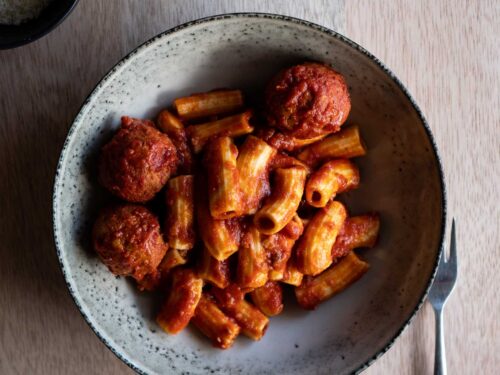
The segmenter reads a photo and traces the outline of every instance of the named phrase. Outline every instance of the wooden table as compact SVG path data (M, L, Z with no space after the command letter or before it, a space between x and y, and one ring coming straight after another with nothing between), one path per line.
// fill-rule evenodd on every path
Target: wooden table
M338 30L362 45L384 61L408 87L427 117L442 155L448 189L449 213L457 218L460 268L459 283L446 308L446 342L450 374L495 374L500 363L499 288L500 282L499 194L500 176L500 81L499 34L500 4L495 0L459 1L356 1L279 1L129 0L82 0L76 9L62 25L45 38L22 48L0 52L0 221L0 374L115 374L132 373L96 337L80 316L66 289L55 254L52 235L51 210L52 186L57 159L67 131L83 100L103 74L128 51L159 32L189 20L218 13L241 11L256 11L282 13L310 20ZM432 310L427 304L391 350L367 370L366 374L430 374L433 366L434 327Z

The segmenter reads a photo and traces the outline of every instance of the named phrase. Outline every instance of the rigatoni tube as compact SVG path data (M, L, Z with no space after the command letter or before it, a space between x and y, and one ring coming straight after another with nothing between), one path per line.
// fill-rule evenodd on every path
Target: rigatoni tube
M280 168L274 171L274 183L272 193L262 208L258 210L254 216L254 224L261 233L268 234L273 234L278 232L286 226L293 217L297 210L304 190L304 185L306 177L306 169L299 167L292 167L290 168Z
M318 276L314 277L306 277L300 286L295 289L295 295L300 306L306 309L314 309L320 303L338 293L356 281L369 269L369 264L361 260L351 251L347 256L343 258L336 264Z
M262 244L260 232L253 225L249 225L244 235L243 235L238 253L238 262L236 278L238 285L243 289L252 289L257 288L265 284L268 278L268 272L269 266L267 262L267 254Z
M231 347L240 332L240 327L236 324L234 320L223 313L214 301L212 296L203 293L191 321L201 332L211 340L213 346L223 349L227 349Z
M336 159L328 162L324 164L315 172L310 176L306 184L305 191L306 200L312 207L323 207L339 193L351 190L359 186L360 177L358 168L349 159Z
M243 214L254 214L259 206L261 199L266 195L269 190L269 165L276 152L276 150L260 139L250 135L241 146L237 161L237 165L240 179L240 185L242 193L242 199L244 207Z
M214 258L220 261L226 259L231 255L238 250L240 239L240 229L239 224L235 219L219 220L213 218L210 213L207 194L203 191L198 195L197 206L197 216L198 230L201 238L206 248Z
M216 115L232 112L239 109L243 106L243 96L241 90L218 90L211 92L196 94L186 97L179 98L174 101L174 107L181 118L186 119L191 119Z
M182 175L169 180L166 191L166 196L167 212L166 216L165 229L167 233L168 241L170 247L175 249L186 250L193 248L195 242L194 219L194 177L191 175Z
M251 133L254 128L250 125L249 120L252 114L250 110L243 113L227 117L206 123L197 125L192 125L186 128L187 134L191 141L191 144L195 153L199 153L203 148L210 138L218 135L223 136L235 137Z
M281 285L277 282L273 281L268 281L266 284L250 292L250 295L254 304L267 316L274 316L280 314L283 309L283 298Z
M331 201L327 206L319 210L313 217L307 226L302 237L300 238L296 247L296 257L298 269L306 275L316 275L320 273L331 265L332 261L331 249L342 226L347 216L346 208L339 202L335 201Z
M377 241L380 225L380 219L378 214L368 214L347 218L344 223L344 224L339 232L335 242L332 248L332 257L333 259L344 256L352 250L356 248L365 247L373 247Z
M311 166L315 166L322 161L325 160L337 158L350 158L365 155L366 153L366 147L360 135L358 126L351 126L322 140L307 147L301 152L298 155L298 159Z
M203 283L202 279L198 278L193 271L189 269L178 268L173 271L172 283L168 297L162 307L156 319L160 327L166 332L171 334L175 334L181 331L189 322L194 313L201 296L202 292Z
M302 221L296 213L290 222L279 232L265 237L262 243L266 251L269 262L269 271L268 276L269 280L281 280L284 276L287 264L292 253L292 249L296 241L303 234L303 226Z
M217 301L218 306L229 316L233 318L241 328L243 334L254 340L260 340L263 336L269 324L269 319L257 308L245 300L244 295L240 288L233 284L225 289L221 289L213 288L213 294Z
M204 280L222 289L227 287L230 282L230 272L228 259L224 260L218 260L211 255L209 251L205 248L203 248L200 255L197 266L197 275Z
M209 207L212 217L216 219L228 219L239 215L243 207L239 175L237 164L238 151L231 138L227 137L219 137L209 142L205 151L204 163L207 171L209 198Z

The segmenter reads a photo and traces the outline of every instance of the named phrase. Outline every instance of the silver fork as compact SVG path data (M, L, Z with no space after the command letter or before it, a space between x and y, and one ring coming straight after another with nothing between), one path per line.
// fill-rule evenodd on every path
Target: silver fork
M444 251L441 257L435 279L428 295L428 299L434 309L435 315L436 336L435 347L435 358L434 375L447 375L444 338L443 315L443 308L449 295L453 291L457 278L458 265L457 262L456 236L455 229L455 219L452 220L450 250L448 259L445 259L446 255Z

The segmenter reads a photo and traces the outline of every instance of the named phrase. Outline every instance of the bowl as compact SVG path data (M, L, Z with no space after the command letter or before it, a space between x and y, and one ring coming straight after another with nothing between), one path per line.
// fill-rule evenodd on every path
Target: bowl
M43 10L37 18L28 21L19 25L10 25L0 24L0 49L7 49L17 47L35 41L48 33L57 27L72 11L78 2L78 0L58 0L50 2L48 6Z
M376 58L361 47L334 31L299 19L269 14L228 14L190 22L165 32L148 41L121 60L97 85L85 102L71 127L62 151L56 174L53 201L54 230L57 253L69 290L84 318L99 337L114 353L137 372L147 374L173 373L346 374L363 370L390 347L422 305L434 276L442 245L445 219L445 193L441 165L430 130L419 108L399 80ZM153 296L137 292L134 284L123 278L113 276L94 254L89 240L91 227L97 211L109 198L96 181L96 161L100 148L118 127L121 114L150 119L177 97L219 87L242 88L251 95L258 95L267 81L281 68L308 60L322 61L331 65L346 77L352 98L352 111L347 122L358 123L368 147L368 155L356 160L362 175L361 187L344 197L352 215L377 210L382 220L379 245L357 253L371 264L369 272L356 284L311 312L300 310L288 295L285 300L285 312L271 319L268 331L259 343L240 337L232 349L225 351L213 348L206 339L190 327L176 336L164 334L154 321L158 307Z

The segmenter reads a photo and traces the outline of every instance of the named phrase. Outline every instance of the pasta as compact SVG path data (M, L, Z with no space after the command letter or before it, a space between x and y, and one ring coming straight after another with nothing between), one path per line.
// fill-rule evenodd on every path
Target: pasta
M243 202L242 206L244 209L242 213L247 214L254 214L258 208L260 202L265 195L267 195L270 188L269 183L269 169L270 163L276 153L276 150L263 141L253 136L248 136L241 148L238 156L237 163L240 181L240 185L242 192L242 198Z
M338 158L349 158L366 155L366 147L360 135L358 126L351 126L332 135L324 139L317 143L310 145L298 154L298 159L311 166L315 166L320 162L324 160Z
M199 233L205 247L215 259L220 260L226 259L239 249L240 233L239 223L232 219L224 220L218 220L213 218L210 213L207 200L208 200L205 193L200 193L197 205L197 220Z
M218 260L211 255L209 251L204 247L201 252L197 266L197 275L205 281L214 285L222 289L226 288L230 282L230 272L228 259L222 260Z
M314 277L307 277L299 286L295 288L295 292L299 305L306 309L314 309L320 303L338 293L356 281L368 270L369 266L366 262L361 261L352 251L347 256L341 259L337 264L318 276Z
M269 280L279 280L283 279L287 264L291 256L293 247L297 239L302 235L303 229L302 220L295 214L291 221L278 233L268 236L263 241L263 245L266 250L269 261L269 274L268 276Z
M347 255L352 250L356 248L365 247L369 248L374 246L378 237L380 225L380 220L378 214L369 214L354 217L350 217L346 219L340 231L332 248L332 258L335 259Z
M251 133L254 128L250 125L249 120L252 114L250 110L246 112L221 119L202 124L189 126L186 130L192 146L195 153L199 153L210 138L217 136L224 136L235 137Z
M350 161L346 159L337 159L324 164L315 172L310 176L306 184L305 191L306 200L312 207L323 207L339 193L345 192L357 188L359 184L359 171L355 165Z
M357 125L341 128L350 110L350 100L346 88L333 90L344 81L339 74L320 64L302 64L297 71L281 77L282 86L270 85L264 96L264 103L280 103L265 113L246 108L241 90L219 90L195 94L174 100L172 108L162 110L154 123L148 120L123 121L123 137L133 148L114 139L113 152L131 156L112 161L115 170L123 164L123 190L141 191L152 185L165 196L147 202L147 208L137 205L108 213L114 223L97 223L100 242L95 239L94 246L105 263L121 275L133 275L137 267L146 271L135 277L139 290L159 291L165 297L155 321L167 334L177 334L191 322L217 349L231 348L240 333L256 341L263 337L272 318L284 310L283 296L287 289L293 290L298 304L305 309L315 309L319 304L345 289L368 271L369 266L352 251L359 247L372 248L378 240L381 218L375 213L349 217L340 195L360 186L360 171L350 159L367 153ZM321 97L312 97L312 88L306 85L297 87L295 74L309 70L314 73L307 79L314 85L324 85L323 79L330 80ZM128 184L137 177L134 173L138 174L137 187ZM164 218L162 227L156 216Z
M345 220L347 215L345 207L339 202L335 201L331 201L328 205L317 212L309 223L304 232L304 235L300 238L296 248L297 264L299 270L306 275L316 275L320 273L331 265L332 261L331 249L335 242L337 235L341 228Z
M219 137L209 144L206 150L204 160L206 167L208 178L209 204L210 214L215 219L228 219L239 215L242 208L242 197L239 182L239 175L236 162L238 151L231 138L227 137Z
M293 217L298 207L303 194L306 172L304 168L298 167L292 167L290 168L280 168L275 171L274 182L274 189L271 195L261 209L257 211L254 217L254 224L261 233L268 234L273 234L278 232L286 226Z
M239 286L243 289L252 289L257 288L265 284L268 278L268 272L269 266L267 262L267 255L261 241L261 234L254 225L249 225L247 230L242 239L239 251L238 252L238 262L236 279Z
M167 277L169 276L172 269L178 266L186 263L187 254L187 250L181 250L170 248L166 253L155 272L146 275L142 280L138 281L138 288L142 291L146 290L151 291L164 287L166 283Z
M233 320L223 313L213 300L213 297L203 293L197 306L193 317L191 320L198 329L211 340L213 346L223 349L227 349L231 347L240 332L240 328Z
M262 338L269 324L269 319L258 309L244 299L243 293L239 287L233 284L224 289L214 289L213 293L220 307L226 314L234 319L241 328L241 332L248 337L256 341Z
M164 331L171 334L175 334L181 331L189 322L194 313L202 293L203 281L197 277L191 269L177 269L173 272L172 283L168 297L162 307L160 312L157 317L157 322Z
M254 290L250 293L252 300L257 307L261 310L261 312L268 316L274 316L280 314L283 309L283 302L282 289L279 283L272 281L268 281L266 284Z
M194 219L194 176L190 175L184 175L170 179L167 185L166 198L167 212L165 226L167 230L168 243L171 248L182 250L188 250L193 248L195 242Z
M241 90L219 90L206 93L197 94L177 99L174 102L174 106L178 114L184 119L189 119L213 116L235 111L242 108L243 104L243 96Z

